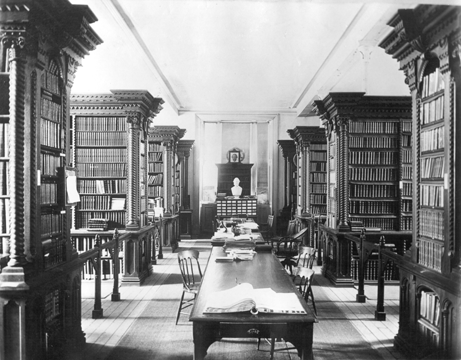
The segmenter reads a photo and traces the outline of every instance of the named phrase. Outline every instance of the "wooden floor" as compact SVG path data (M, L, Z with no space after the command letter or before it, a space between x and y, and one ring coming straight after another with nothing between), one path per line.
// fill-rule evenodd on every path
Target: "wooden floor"
M116 348L119 341L144 310L150 300L155 299L160 292L177 290L178 302L182 287L181 283L177 285L178 289L171 286L161 286L167 277L178 272L177 255L169 249L164 249L164 259L158 261L158 264L154 266L154 274L150 276L142 286L121 286L120 291L122 301L114 302L110 301L112 286L111 280L103 282L103 299L102 304L104 315L102 319L92 320L92 312L94 304L92 297L94 285L91 281L84 281L82 292L82 328L86 335L87 346L82 351L83 359L109 359L109 354ZM365 303L359 303L355 301L357 289L353 287L334 287L320 273L320 267L313 266L316 271L315 279L316 286L321 286L329 300L335 302L345 316L342 320L349 321L362 337L372 347L377 350L383 359L405 359L405 357L393 348L393 339L398 330L398 286L386 286L385 297L385 310L387 314L387 321L374 321L374 314L376 307L376 286L366 286L365 293L368 299ZM210 244L205 240L196 240L194 241L181 241L180 248L199 247L206 251ZM316 302L318 312L322 311L322 304ZM205 255L201 260L205 266L207 260Z

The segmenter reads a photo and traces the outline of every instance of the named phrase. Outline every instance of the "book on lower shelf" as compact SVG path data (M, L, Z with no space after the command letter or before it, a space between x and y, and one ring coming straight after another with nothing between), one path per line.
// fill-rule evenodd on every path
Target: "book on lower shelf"
M270 288L254 289L252 285L248 283L241 283L229 289L216 292L210 295L205 308L204 313L234 313L241 312L287 314L307 314L295 293L277 293Z

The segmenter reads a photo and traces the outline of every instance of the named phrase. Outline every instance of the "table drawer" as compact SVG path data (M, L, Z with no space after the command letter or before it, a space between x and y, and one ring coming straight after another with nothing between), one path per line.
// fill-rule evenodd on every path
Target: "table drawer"
M287 324L285 323L269 324L271 323L221 323L219 329L220 337L239 337L243 338L248 337L270 337L272 336L277 337L277 336L281 337L286 334L287 328Z

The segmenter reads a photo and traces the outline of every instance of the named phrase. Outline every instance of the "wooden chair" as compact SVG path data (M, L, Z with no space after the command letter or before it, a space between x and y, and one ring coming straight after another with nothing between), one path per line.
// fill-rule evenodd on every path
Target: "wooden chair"
M299 267L305 267L309 269L312 269L314 261L316 258L316 249L313 248L308 246L300 246L298 254L297 262L296 266Z
M272 247L274 248L274 254L279 258L284 260L280 260L284 266L289 269L291 275L293 272L292 268L297 265L297 261L295 260L298 255L298 250L302 241L302 239L306 232L307 232L308 228L307 227L302 229L302 230L295 234L285 236L281 238L277 241L272 243ZM293 230L295 229L295 222L290 220L289 228L292 224Z
M295 273L293 280L300 293L303 297L307 304L310 297L311 299L314 310L315 315L317 316L317 314L313 292L311 287L313 278L315 271L306 267L299 266L301 267L296 268ZM271 345L270 352L270 359L273 359L274 352L295 349L295 347L284 347L279 349L275 349L275 344L276 338L271 338L270 345ZM260 346L260 337L258 340L258 351Z
M201 283L202 273L198 259L200 253L196 250L185 250L178 253L178 261L183 283L183 289L178 310L177 312L176 323L177 324L181 313L187 315L190 313L182 311L193 305ZM192 295L193 297L188 299L184 299L186 293Z

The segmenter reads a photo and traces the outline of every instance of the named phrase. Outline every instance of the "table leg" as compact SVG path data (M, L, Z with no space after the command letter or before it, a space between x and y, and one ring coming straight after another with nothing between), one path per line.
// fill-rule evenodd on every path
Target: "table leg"
M287 334L284 340L291 342L297 350L299 356L301 360L314 360L313 351L313 323L307 323L303 324L288 324Z
M193 333L194 351L193 360L202 360L206 357L208 347L216 340L219 332L219 327L214 324L210 323L201 323L193 322Z

